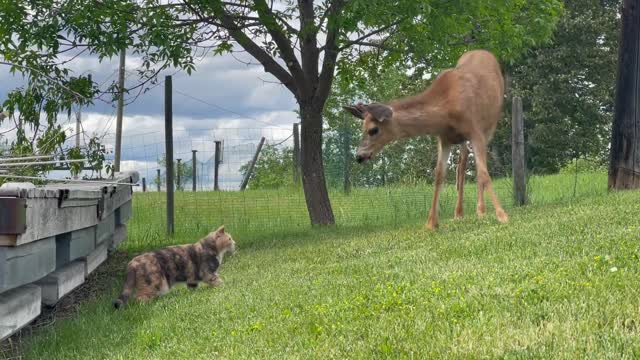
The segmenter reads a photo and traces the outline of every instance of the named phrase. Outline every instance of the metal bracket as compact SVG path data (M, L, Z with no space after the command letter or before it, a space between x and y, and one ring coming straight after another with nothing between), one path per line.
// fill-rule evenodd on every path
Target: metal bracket
M0 197L0 235L14 235L26 233L26 210L27 206L26 199L22 198L4 197Z

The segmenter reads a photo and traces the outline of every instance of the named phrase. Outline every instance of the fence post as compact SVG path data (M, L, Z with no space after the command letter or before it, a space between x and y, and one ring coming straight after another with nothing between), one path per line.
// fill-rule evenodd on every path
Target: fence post
M197 182L196 178L197 174L197 158L196 156L197 150L192 150L192 191L196 193Z
M240 190L243 191L245 190L251 176L253 172L254 167L258 159L260 153L265 141L265 137L262 137L256 151L252 160L250 164L250 166L241 185Z
M512 104L512 162L513 184L514 200L516 206L521 206L527 204L526 181L526 171L524 145L524 131L523 114L522 101L520 97L513 97Z
M348 123L349 119L345 116L343 116L344 125L343 134L343 183L344 193L349 194L351 189L350 174L351 157L350 146L350 133Z
M160 192L161 190L161 170L159 169L157 169L157 191Z
M181 189L181 161L182 159L178 158L180 159L176 159L177 163L177 167L176 174L177 177L176 182L176 188L179 192Z
M215 148L214 169L214 190L217 191L219 190L219 167L221 156L221 141L215 141Z
M300 146L299 127L299 123L293 123L293 138L294 142L293 149L293 180L296 185L300 183Z
M167 232L170 236L174 234L174 179L173 158L172 109L172 78L169 74L165 79L165 133L166 155L166 180Z
M142 179L142 186L143 192L146 192L146 179L144 176Z

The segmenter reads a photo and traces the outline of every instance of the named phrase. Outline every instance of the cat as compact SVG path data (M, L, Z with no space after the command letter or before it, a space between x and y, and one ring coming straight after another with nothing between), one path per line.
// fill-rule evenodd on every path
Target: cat
M229 233L225 233L224 225L193 244L173 246L139 255L133 258L127 265L127 275L123 290L120 296L113 302L113 306L117 309L126 305L132 293L136 289L136 299L142 303L167 293L176 282L185 282L189 288L196 289L200 280L212 286L222 286L222 280L218 274L218 269L226 252L234 253L236 249L235 242Z

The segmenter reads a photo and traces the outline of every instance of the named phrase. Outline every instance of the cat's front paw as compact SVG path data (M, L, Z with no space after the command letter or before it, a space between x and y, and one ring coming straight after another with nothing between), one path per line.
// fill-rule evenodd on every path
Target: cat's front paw
M215 287L219 287L223 285L223 280L221 278L217 277L211 282L211 285Z

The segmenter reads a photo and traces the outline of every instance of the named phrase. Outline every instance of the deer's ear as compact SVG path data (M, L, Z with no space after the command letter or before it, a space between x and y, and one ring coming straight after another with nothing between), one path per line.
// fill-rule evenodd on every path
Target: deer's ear
M374 118L380 122L389 121L393 118L393 109L389 106L384 104L378 103L373 103L365 106L366 111L370 113Z
M364 119L364 113L363 109L361 105L351 105L347 106L343 106L343 109L349 112L355 117L360 119Z

